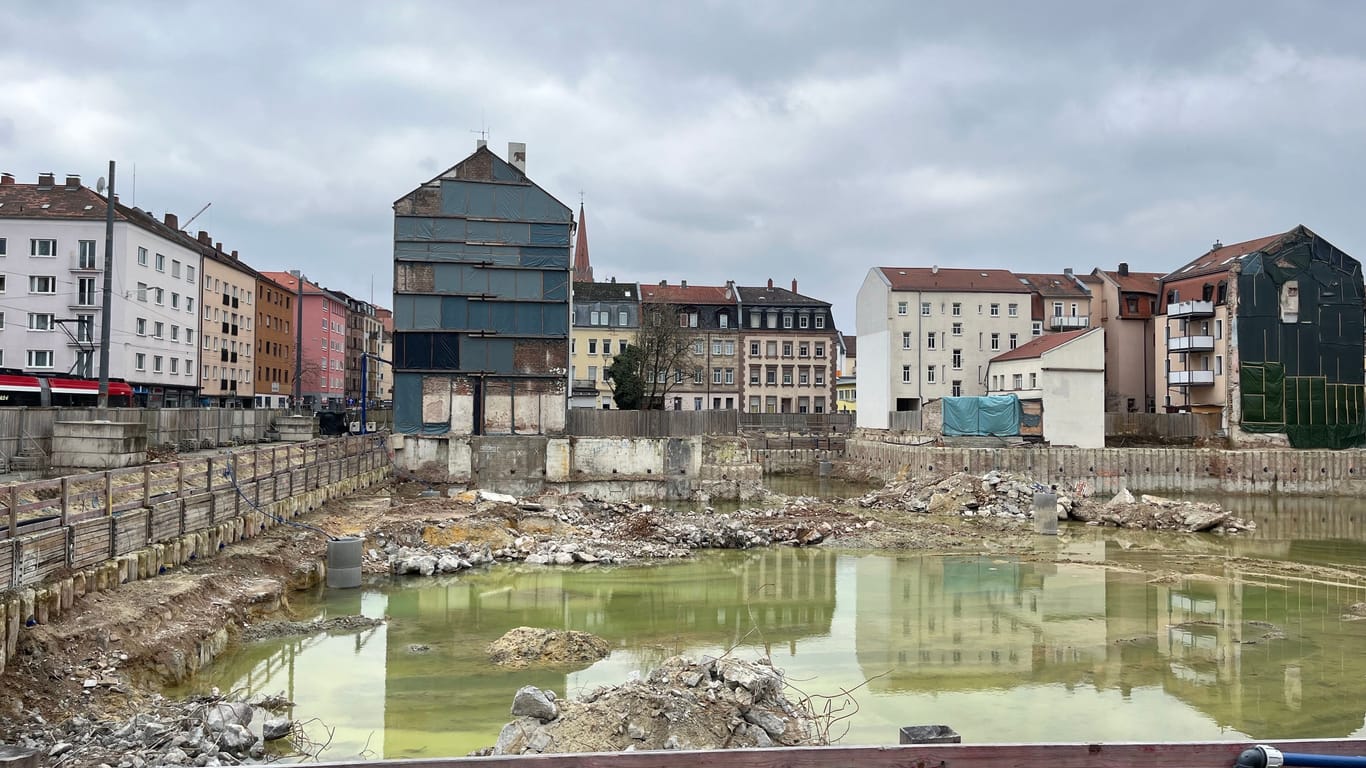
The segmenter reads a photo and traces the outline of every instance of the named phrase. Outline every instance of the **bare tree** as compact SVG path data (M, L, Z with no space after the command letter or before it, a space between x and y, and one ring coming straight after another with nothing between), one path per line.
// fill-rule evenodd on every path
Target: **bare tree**
M688 315L671 303L646 304L634 344L640 351L640 374L643 385L642 409L662 410L670 394L684 378L679 374L685 370L685 363L690 360L690 347L695 330L690 327Z

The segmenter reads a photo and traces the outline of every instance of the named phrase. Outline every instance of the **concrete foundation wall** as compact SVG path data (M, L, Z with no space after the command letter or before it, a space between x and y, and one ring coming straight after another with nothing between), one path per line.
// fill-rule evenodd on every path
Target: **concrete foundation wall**
M141 465L147 461L147 426L139 422L91 421L60 421L53 424L53 449L49 464L55 468L79 468L105 470Z
M1106 449L1022 448L982 449L903 445L856 437L847 441L846 458L887 480L902 474L911 477L954 471L984 473L994 469L1025 474L1038 481L1074 491L1113 494L1123 487L1135 492L1168 493L1215 493L1356 496L1366 494L1366 451L1227 450L1168 448L1116 448Z
M752 452L753 460L761 465L763 474L808 474L816 476L821 461L832 461L844 458L844 452L825 449L784 449L782 450L757 450Z

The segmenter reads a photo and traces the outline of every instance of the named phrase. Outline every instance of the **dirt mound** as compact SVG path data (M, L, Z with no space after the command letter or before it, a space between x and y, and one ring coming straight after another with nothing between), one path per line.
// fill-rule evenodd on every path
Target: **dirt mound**
M697 661L684 657L672 657L643 679L635 679L617 687L601 687L576 700L556 701L552 693L527 688L519 692L512 713L524 715L504 726L496 745L486 754L568 753L672 749L715 749L820 744L819 727L808 711L786 699L782 672L762 661L752 662L730 657Z
M511 630L488 646L489 659L495 664L508 667L520 668L532 665L563 665L597 661L607 656L611 648L605 640L589 633L573 630L563 631L522 626Z

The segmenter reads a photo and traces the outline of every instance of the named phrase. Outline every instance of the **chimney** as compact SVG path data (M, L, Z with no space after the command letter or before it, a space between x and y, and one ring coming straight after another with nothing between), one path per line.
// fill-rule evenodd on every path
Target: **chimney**
M1064 269L1064 275L1068 278L1074 278L1074 272L1072 268L1069 267Z
M81 186L80 175L71 174L66 175L65 187L67 191L77 191Z
M178 216L169 212L164 213L164 222L166 226L174 230L179 230Z
M659 285L661 287L666 287L667 285L667 280L660 280Z
M477 140L476 145L476 150L481 149L487 147L487 140L481 138Z
M221 242L217 242L214 245L215 252L216 251L222 254L223 250Z
M796 278L792 278L791 291L794 294L798 292L798 282Z
M200 244L211 245L212 242L208 232L204 230L199 230L197 236L197 240Z
M49 172L39 174L38 181L38 187L41 189L49 189L53 187L55 183L55 178L53 173Z
M774 288L773 287L773 282L772 278L769 278L767 282L767 287L770 289Z
M1126 262L1121 262L1118 266L1118 274L1123 277L1127 277L1129 274L1129 264Z
M931 266L931 273L937 275L939 271L939 268L937 264Z
M522 172L526 173L527 156L526 144L521 142L509 142L508 147L508 162Z
M617 282L615 276L612 276L610 279L610 283L614 284Z
M1211 248L1211 251L1217 250L1223 247L1221 242L1216 239Z
M15 184L15 178L13 174L9 172L0 173L0 184L9 185Z
M683 289L687 287L687 282L686 280L682 280L681 282L680 280L680 285Z
M232 252L231 250L231 258L235 261L239 260L238 257L238 252L237 250L233 250Z

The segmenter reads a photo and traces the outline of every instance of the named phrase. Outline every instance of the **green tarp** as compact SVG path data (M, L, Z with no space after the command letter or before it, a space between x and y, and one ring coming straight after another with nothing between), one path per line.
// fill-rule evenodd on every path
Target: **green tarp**
M969 397L949 397L943 399L943 435L948 436L1016 436L1020 434L1022 408L1018 397L1011 395Z

